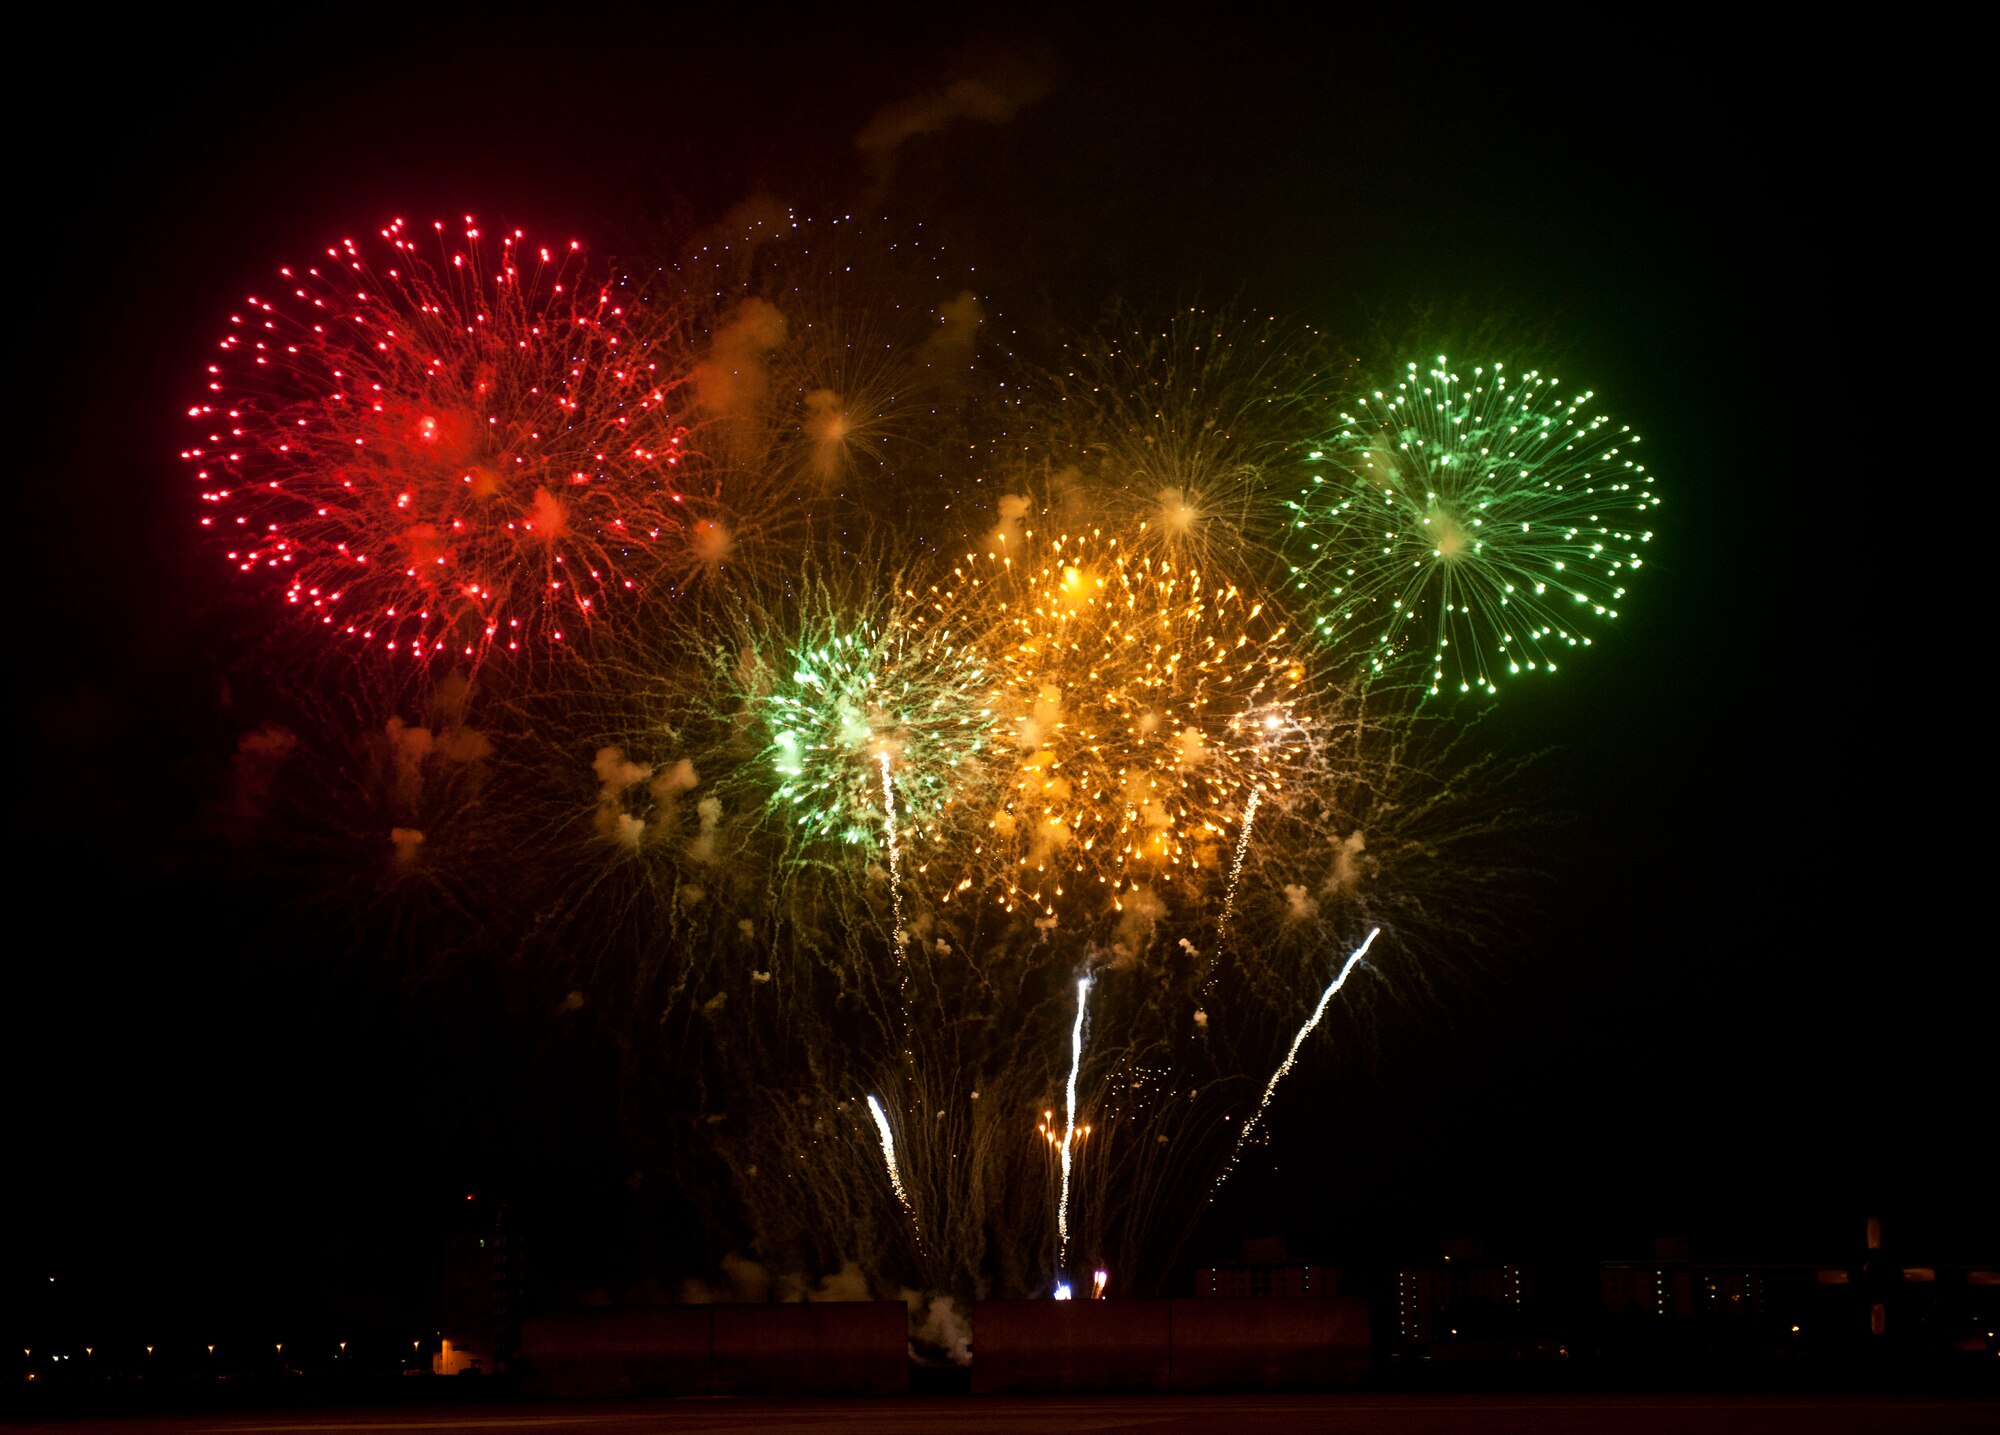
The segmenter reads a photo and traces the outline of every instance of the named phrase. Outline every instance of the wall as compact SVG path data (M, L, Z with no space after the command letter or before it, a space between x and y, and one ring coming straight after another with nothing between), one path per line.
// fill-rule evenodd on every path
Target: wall
M598 1307L533 1317L524 1322L515 1367L524 1389L533 1393L570 1397L730 1393L898 1395L908 1390L907 1314L900 1301L744 1306Z
M971 1311L973 1354L971 1388L976 1393L1078 1392L1098 1390L1168 1390L1171 1344L1169 1301L1072 1300L1064 1301L1031 1300L976 1302Z
M711 1388L714 1393L883 1395L907 1393L909 1384L908 1313L901 1302L825 1302L800 1304L714 1307L714 1350Z
M1328 1388L1354 1384L1367 1369L1370 1339L1366 1303L1357 1299L1292 1298L1143 1301L1014 1301L978 1303L972 1313L974 1352L971 1388L977 1393Z

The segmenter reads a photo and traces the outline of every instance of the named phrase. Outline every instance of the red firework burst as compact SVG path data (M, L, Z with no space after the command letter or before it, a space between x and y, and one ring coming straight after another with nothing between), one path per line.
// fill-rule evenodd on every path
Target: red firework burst
M652 547L686 522L675 483L687 446L675 391L687 375L670 319L622 299L612 284L579 294L580 247L529 249L518 229L499 237L497 258L469 216L461 231L437 223L437 259L425 259L400 219L379 232L387 253L375 263L353 239L329 248L319 265L279 270L285 284L234 314L209 374L209 399L190 408L204 439L183 452L203 484L204 525L222 536L240 571L271 576L287 603L372 649L462 659L564 637L599 614L607 599L644 581Z

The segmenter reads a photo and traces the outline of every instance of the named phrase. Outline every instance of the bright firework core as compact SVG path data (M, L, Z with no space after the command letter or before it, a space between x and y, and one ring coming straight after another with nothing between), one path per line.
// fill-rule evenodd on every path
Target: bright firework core
M1138 888L1189 880L1219 870L1252 791L1286 791L1306 743L1294 704L1306 671L1287 643L1285 626L1233 584L1210 584L1201 571L1160 556L1129 552L1114 538L1095 531L1042 542L1023 534L1024 554L989 554L988 600L998 605L994 697L998 741L1015 754L1014 776L988 824L1005 907L1026 903L1050 909L1074 887L1116 909Z

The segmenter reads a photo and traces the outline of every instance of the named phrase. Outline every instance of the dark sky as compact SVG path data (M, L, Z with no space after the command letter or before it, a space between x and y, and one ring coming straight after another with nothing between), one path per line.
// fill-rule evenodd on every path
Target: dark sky
M1675 1230L1744 1254L1840 1248L1878 1210L1942 1258L1994 1248L1974 1191L1977 1042L1990 1041L1990 986L1952 919L1962 882L1933 815L1934 766L1974 716L1929 701L1882 606L1921 586L1857 496L1902 460L1860 431L1864 394L1895 389L1917 339L1894 291L1910 243L1892 217L1847 200L1834 179L1879 143L1855 98L1862 57L1647 23L1135 20L1004 12L987 20L674 16L622 9L532 25L479 15L436 26L345 11L267 29L150 22L52 47L48 85L23 103L15 452L23 500L14 650L16 932L5 1008L16 1279L45 1265L112 1301L155 1305L192 1284L215 1309L267 1288L329 1289L386 1241L421 1249L450 1202L489 1182L537 1194L551 1228L618 1195L629 1162L601 1061L534 1011L475 988L434 993L244 944L210 877L175 860L238 733L216 697L230 660L220 566L195 543L178 424L219 315L272 266L388 215L477 214L630 247L710 221L755 188L823 216L867 204L874 178L852 139L881 108L1012 58L1048 78L1048 94L1002 123L961 122L903 145L880 208L924 222L981 267L996 312L1090 324L1109 303L1242 302L1366 344L1425 309L1496 315L1561 340L1561 365L1643 432L1666 499L1654 567L1608 639L1556 683L1510 691L1492 728L1514 750L1542 749L1533 800L1570 818L1545 840L1549 879L1454 1008L1387 1035L1377 1055L1279 1113L1278 1178L1251 1172L1204 1242L1277 1229L1351 1260L1417 1249L1453 1229L1607 1255ZM616 1274L630 1232L685 1216L650 1196L575 1266Z

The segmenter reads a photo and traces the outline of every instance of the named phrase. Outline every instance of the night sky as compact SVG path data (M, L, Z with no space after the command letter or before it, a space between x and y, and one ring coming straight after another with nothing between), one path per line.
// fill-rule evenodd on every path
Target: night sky
M9 1130L7 1301L56 1274L69 1304L135 1322L390 1307L435 1283L435 1242L469 1192L514 1203L556 1285L625 1292L699 1267L701 1229L631 1131L646 1103L620 1090L589 1030L474 974L416 984L313 937L263 942L287 897L235 883L201 841L240 733L244 611L227 566L199 542L192 485L176 456L212 333L244 289L345 231L466 212L637 258L762 191L809 215L876 212L918 221L981 272L989 313L1025 328L1093 324L1116 299L1143 311L1228 302L1313 324L1365 354L1438 314L1493 316L1551 344L1550 366L1641 431L1664 497L1653 564L1598 647L1554 681L1511 687L1484 729L1507 752L1539 751L1522 798L1549 816L1511 926L1366 1050L1304 1073L1274 1114L1276 1137L1195 1239L1194 1254L1273 1232L1332 1262L1389 1261L1465 1232L1535 1255L1629 1255L1674 1232L1715 1253L1781 1259L1845 1253L1870 1213L1935 1260L1993 1258L1995 1233L1973 1182L1991 1073L1990 945L1960 930L1971 863L1938 815L1953 790L1977 822L1979 707L1905 629L1925 622L1924 524L1862 494L1928 490L1924 357L1898 285L1914 250L1901 222L1834 181L1878 144L1856 102L1857 54L1786 50L1680 25L1148 19L1084 24L1029 9L971 23L942 8L920 21L844 14L742 23L617 9L538 23L473 16L447 27L333 11L321 23L205 33L202 19L75 37L49 54L67 81L18 122L15 432L13 932L4 1011ZM962 121L904 144L886 181L852 141L882 108L1000 66L1041 77L1048 93L1003 122ZM1951 502L1927 523L1933 540L1971 519Z

